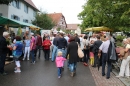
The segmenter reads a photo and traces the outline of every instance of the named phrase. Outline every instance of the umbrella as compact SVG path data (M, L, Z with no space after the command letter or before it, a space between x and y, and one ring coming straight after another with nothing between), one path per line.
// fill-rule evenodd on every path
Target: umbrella
M103 27L96 27L86 28L85 31L111 31L113 30L107 27L101 26Z

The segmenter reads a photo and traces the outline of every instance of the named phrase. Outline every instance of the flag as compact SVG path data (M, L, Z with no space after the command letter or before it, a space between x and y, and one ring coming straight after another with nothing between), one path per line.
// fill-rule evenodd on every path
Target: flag
M21 26L20 28L19 26L17 33L18 36L21 36L22 32Z

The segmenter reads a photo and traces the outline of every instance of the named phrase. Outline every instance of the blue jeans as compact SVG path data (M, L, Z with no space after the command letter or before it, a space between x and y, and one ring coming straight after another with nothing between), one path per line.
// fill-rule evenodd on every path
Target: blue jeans
M67 51L66 49L58 49L57 51L57 55L60 50L62 53L62 55L65 59Z
M58 76L61 76L62 68L63 67L58 67Z
M52 56L51 60L54 61L56 56L57 51L57 47L54 45L53 47Z
M32 58L32 62L36 61L35 60L35 55L34 57L35 53L35 50L34 49L30 51L30 53Z
M76 63L69 64L70 71L72 72L76 71L76 69L77 63L75 62Z
M106 53L102 53L102 75L105 75L105 71L106 63L107 62L107 75L105 76L110 77L111 64L111 62L109 61L107 61L107 55Z

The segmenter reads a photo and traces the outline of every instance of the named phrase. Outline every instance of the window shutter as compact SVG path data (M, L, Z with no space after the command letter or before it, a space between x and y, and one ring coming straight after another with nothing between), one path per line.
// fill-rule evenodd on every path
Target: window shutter
M21 3L22 2L18 1L19 5L19 9L21 9Z

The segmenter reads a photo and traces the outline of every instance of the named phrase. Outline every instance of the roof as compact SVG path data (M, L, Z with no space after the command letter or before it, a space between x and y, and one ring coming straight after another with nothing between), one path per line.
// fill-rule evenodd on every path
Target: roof
M78 28L78 24L67 24L67 28L65 29L70 30L76 30Z
M33 0L24 0L25 2L31 6L38 11L39 11L32 1Z
M62 16L65 17L61 14L63 13L51 13L53 14L48 14L48 16L50 16L55 23L55 24L59 24L58 23L62 17Z

